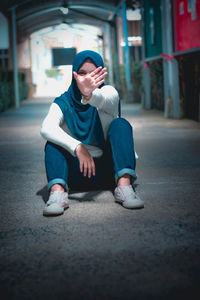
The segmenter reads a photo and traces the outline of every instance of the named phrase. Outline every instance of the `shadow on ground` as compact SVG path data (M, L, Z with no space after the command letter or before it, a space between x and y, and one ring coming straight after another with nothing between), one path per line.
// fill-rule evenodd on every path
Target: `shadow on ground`
M78 201L80 202L95 201L96 197L100 194L102 194L102 190L92 191L80 191L70 190L69 193L69 199L72 200ZM47 185L46 185L36 193L37 196L41 196L45 204L48 201L49 193Z
M44 164L44 142L39 133L41 123L49 108L50 99L43 99L26 100L18 111L10 110L0 115L0 202L1 222L0 239L1 243L0 256L0 286L2 299L50 299L63 300L67 299L96 300L100 299L153 300L168 299L173 300L196 299L200 291L199 275L200 271L200 239L199 202L200 187L199 183L200 173L200 123L188 120L165 120L160 112L142 110L139 105L122 105L122 116L128 118L134 128L135 147L139 157L136 170L138 175L136 191L145 202L145 208L141 210L127 210L116 204L111 191L73 192L70 196L70 207L62 216L55 218L43 218L42 211L48 195Z

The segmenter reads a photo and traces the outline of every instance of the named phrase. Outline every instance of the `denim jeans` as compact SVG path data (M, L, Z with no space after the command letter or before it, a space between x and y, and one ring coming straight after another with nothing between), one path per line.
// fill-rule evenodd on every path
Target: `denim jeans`
M95 176L88 177L83 175L80 171L78 158L71 155L68 151L61 147L48 141L45 146L45 164L48 183L48 190L53 185L57 183L62 184L67 191L70 188L76 190L108 189L113 189L116 185L118 178L125 174L130 174L133 181L137 178L135 170L136 163L135 158L134 143L133 139L132 128L128 121L122 118L117 118L112 121L110 125L103 155L99 158L94 158L95 166Z

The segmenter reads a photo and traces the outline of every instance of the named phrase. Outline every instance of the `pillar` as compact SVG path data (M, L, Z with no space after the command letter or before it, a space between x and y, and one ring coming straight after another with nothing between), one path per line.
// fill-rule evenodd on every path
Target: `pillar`
M148 66L144 61L146 57L145 52L145 36L144 17L144 7L142 7L141 10L141 21L140 25L141 27L142 45L142 53L143 67L142 71L143 77L143 84L142 103L142 107L147 109L151 109L151 81L150 70Z
M173 52L173 44L172 21L172 15L171 2L167 0L162 0L162 32L163 48L163 52L166 56L163 60L164 84L164 86L165 111L169 102L166 101L171 98L173 102L173 118L181 118L180 102L179 79L178 61L172 56Z
M17 35L16 24L16 20L15 7L11 9L12 25L12 36L13 54L13 61L14 79L14 89L15 103L15 107L18 108L19 108L20 104L19 97L19 90L18 73L18 68L17 51Z
M113 62L112 51L111 34L111 26L108 22L106 25L106 36L107 40L108 54L108 65L109 71L108 75L109 77L109 81L110 85L114 85L113 70Z
M143 79L144 93L144 97L143 101L145 101L141 104L147 109L151 109L151 81L150 70L147 64L144 64L143 69Z
M119 58L118 44L117 27L117 22L116 18L117 18L115 15L113 25L112 27L113 31L113 39L114 51L113 55L114 61L114 70L115 82L115 86L118 91L121 97L122 90L121 85L120 75Z
M126 86L128 93L129 94L132 90L131 78L130 65L129 44L128 46L128 28L127 23L126 6L126 2L124 2L122 3L122 7L123 25L124 40L125 46L124 45L125 56L125 62L126 80Z

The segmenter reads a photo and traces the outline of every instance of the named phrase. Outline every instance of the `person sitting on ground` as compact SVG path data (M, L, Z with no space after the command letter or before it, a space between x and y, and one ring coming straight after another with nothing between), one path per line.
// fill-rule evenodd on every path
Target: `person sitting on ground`
M45 164L48 183L49 195L49 199L46 204L43 211L43 215L61 215L69 205L68 195L69 189L86 191L96 189L113 189L115 201L121 204L126 208L142 208L144 203L135 192L132 185L137 176L135 170L136 165L132 127L127 120L118 116L119 95L116 89L110 85L105 85L104 80L107 74L102 58L97 52L86 50L75 55L73 62L73 68L72 81L68 90L59 97L57 97L51 105L49 111L42 124L40 132L43 138L47 140L45 147Z

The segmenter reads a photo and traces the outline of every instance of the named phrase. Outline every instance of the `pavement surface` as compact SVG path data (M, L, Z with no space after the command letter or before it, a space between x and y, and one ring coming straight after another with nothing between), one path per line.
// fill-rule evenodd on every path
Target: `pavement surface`
M96 191L81 193L71 193L70 198L70 208L66 210L64 215L57 217L43 217L42 212L47 196L47 185L44 164L44 141L39 133L41 123L49 108L52 99L43 98L25 100L19 110L12 109L0 115L0 212L1 216L0 235L0 279L1 299L53 299L57 300L68 299L94 300L105 299L133 300L148 299L200 299L200 293L200 159L200 123L190 120L165 120L161 112L142 110L140 106L127 104L122 107L122 116L130 121L134 129L135 148L139 156L136 169L138 176L136 191L145 202L145 209L129 210L115 203L111 191Z

